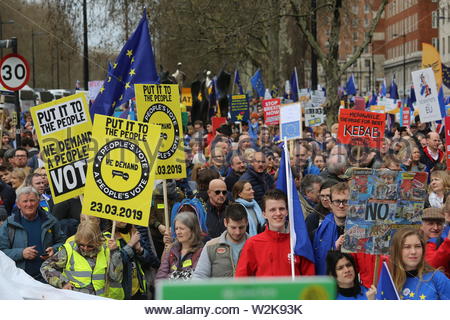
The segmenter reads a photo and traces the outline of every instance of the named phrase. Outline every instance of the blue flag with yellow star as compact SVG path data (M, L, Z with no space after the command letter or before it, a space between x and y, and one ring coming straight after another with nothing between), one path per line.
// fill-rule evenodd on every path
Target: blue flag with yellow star
M442 80L444 85L448 88L450 88L450 67L445 66L447 65L442 64Z
M256 91L258 99L260 97L264 97L265 92L265 88L262 77L261 71L259 68L251 78L250 81L254 90Z
M400 299L394 284L390 273L386 262L383 262L382 267L382 269L378 283L377 288L376 300L400 300Z
M151 42L148 29L148 24L146 10L135 31L127 41L108 73L103 85L90 109L91 117L95 114L99 114L111 116L115 108L135 97L134 84L155 84L159 83Z

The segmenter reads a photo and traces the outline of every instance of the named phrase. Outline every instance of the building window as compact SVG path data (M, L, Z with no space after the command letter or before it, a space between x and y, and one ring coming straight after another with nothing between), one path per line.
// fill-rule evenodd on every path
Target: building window
M353 41L357 41L358 39L358 34L359 33L355 32L353 34Z
M447 48L448 52L446 52L450 54L450 36L448 36L448 43Z
M432 38L432 45L436 48L440 47L438 45L438 38Z
M366 16L364 19L364 26L367 27L368 27L369 24L368 19Z
M432 14L432 28L437 28L438 25L437 20L437 11L433 11Z
M365 59L365 63L364 61L365 64L365 68L370 68L370 59Z
M364 11L365 13L369 13L370 9L369 4L367 3L365 3Z

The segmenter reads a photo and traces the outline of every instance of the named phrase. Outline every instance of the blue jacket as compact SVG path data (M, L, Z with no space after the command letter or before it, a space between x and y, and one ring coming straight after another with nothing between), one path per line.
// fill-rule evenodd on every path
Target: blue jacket
M343 295L338 292L337 297L336 295L336 300L368 300L366 294L368 290L363 286L361 284L361 293L356 296L348 297Z
M254 191L254 198L261 208L262 206L262 199L265 193L270 190L274 188L274 181L273 177L269 174L265 172L261 173L258 173L254 171L253 167L249 167L243 174L238 181L247 181L251 184Z
M438 271L433 271L435 272L430 272L424 275L422 280L416 277L408 277L404 285L402 290L399 294L400 298L404 300L450 300L450 279L445 276L442 272Z
M29 246L27 233L23 226L20 224L21 214L19 209L15 208L11 216L9 216L5 222L0 228L0 249L9 257L16 262L17 268L25 269L25 260L22 253L25 248ZM42 231L41 236L43 248L53 247L55 253L57 252L59 247L64 244L65 236L61 230L59 222L51 215L44 212L42 208L38 208L38 214L42 222ZM13 239L8 238L13 234Z
M315 258L316 272L317 275L326 275L326 257L329 250L335 249L335 241L339 238L337 226L334 219L334 215L331 213L326 216L324 220L317 230L314 237L313 246L314 254Z

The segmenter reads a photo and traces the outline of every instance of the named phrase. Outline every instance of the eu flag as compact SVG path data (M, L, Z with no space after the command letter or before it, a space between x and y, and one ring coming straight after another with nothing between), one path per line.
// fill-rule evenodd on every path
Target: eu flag
M377 103L377 97L378 99L376 92L374 91L373 90L371 98L368 103L368 105L369 107L373 105L377 105L378 101Z
M448 88L450 88L450 67L445 66L447 65L442 64L442 76L443 84Z
M376 300L400 300L396 289L394 284L390 273L386 262L383 262L382 267L382 269L378 283L377 288Z
M345 89L347 95L356 95L357 91L356 92L356 87L354 77L352 73L351 75L347 81Z
M290 98L295 102L299 101L298 100L298 91L297 74L296 67L292 72L290 80L291 93Z
M157 74L151 42L149 35L146 11L144 10L143 16L139 23L138 27L125 44L108 74L100 91L90 110L92 117L96 114L112 115L115 107L120 105L135 97L134 88L134 84L150 83L153 84L159 83L159 79Z
M410 91L410 93L407 100L407 106L413 110L414 110L414 108L413 104L416 102L416 98L414 88L415 87L411 86Z
M380 93L381 97L385 97L387 93L386 82L386 81L384 78L383 81L381 85L381 88Z
M395 81L395 73L391 83L389 90L390 98L395 100L399 99L398 90L397 85Z
M244 93L240 78L239 72L236 68L234 76L234 84L236 84L238 88L238 92L240 95L244 94ZM234 92L231 93L234 94Z
M262 77L261 71L259 68L251 78L250 81L252 85L258 96L259 97L264 97L265 93L265 88Z
M288 194L288 188L290 188L292 192L292 198L288 200L288 208L290 213L289 220L290 218L291 230L290 235L293 239L294 247L294 252L296 255L304 257L313 263L315 262L313 250L307 230L302 209L296 188L295 187L295 183L292 177L292 173L290 163L289 156L286 156L287 150L286 149L282 154L276 188ZM288 183L286 174L290 174L290 185ZM285 143L284 148L288 148ZM292 210L292 216L290 215Z

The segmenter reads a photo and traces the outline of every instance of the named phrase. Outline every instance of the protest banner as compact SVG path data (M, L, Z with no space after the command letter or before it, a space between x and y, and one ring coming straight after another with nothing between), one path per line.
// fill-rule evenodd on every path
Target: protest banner
M364 98L356 96L355 98L354 96L354 109L356 110L360 110L364 111L365 110L366 102Z
M91 102L95 101L96 98L102 87L104 82L102 81L89 81L88 84L89 95L89 99Z
M230 114L231 118L231 122L244 121L249 121L249 107L246 95L232 95L231 98Z
M231 281L234 279L215 278L211 278L206 281L175 281L165 280L157 282L156 291L156 299L161 300L258 300L294 300L298 299L305 300L331 300L335 299L336 292L334 279L330 277L309 277L298 277L294 280L283 278L243 278L238 281Z
M445 129L446 145L447 163L447 170L450 170L450 117L448 116L446 117L445 118Z
M148 227L149 216L159 149L161 141L160 137L161 127L157 125L112 117L96 114L92 135L99 149L91 151L90 156L92 160L89 164L83 203L83 213L101 218L129 223Z
M407 226L420 225L425 200L427 196L426 188L428 173L424 172L401 172L384 169L361 169L353 168L352 177L349 183L350 193L349 206L345 226L343 252L358 252L381 255L389 253L390 240L397 229Z
M374 148L378 148L380 147L384 137L385 123L385 115L377 113L356 110L346 109L341 109L340 114L338 132L338 138L341 143L355 145L365 145Z
M277 98L273 98L275 99L262 100L262 105L264 113L264 123L267 125L279 125L280 119L280 111L281 99Z
M292 103L290 104L281 105L280 110L280 138L282 139L286 138L287 140L301 138L302 136L302 115L300 103Z
M191 88L182 88L181 97L181 103L185 105L186 106L192 106L192 99Z
M324 118L325 116L323 107L314 107L311 103L306 103L302 104L304 105L305 117L305 126L310 127L318 126L324 122Z
M156 179L178 179L186 177L186 170L184 150L184 139L180 106L180 102L178 85L171 85L135 84L135 90L138 120L147 123L161 125L161 135L162 143L158 155L158 162L156 172Z
M442 120L442 115L441 115L437 89L436 84L435 76L432 68L429 68L411 72L412 76L416 98L416 104L419 111L419 116L422 123L430 122L440 120Z
M211 117L211 121L213 133L214 136L216 134L216 130L223 124L227 123L227 119L224 117Z
M402 117L402 126L407 126L409 127L411 123L411 121L410 108L406 107L403 108Z
M374 105L370 106L370 112L380 113L384 114L385 112L385 106L383 105Z
M31 113L42 154L54 203L58 203L82 194L85 184L86 179L87 163L89 157L88 150L92 134L92 125L85 93L79 93L74 95L66 97L31 108Z

